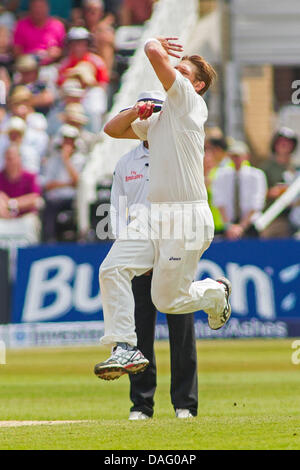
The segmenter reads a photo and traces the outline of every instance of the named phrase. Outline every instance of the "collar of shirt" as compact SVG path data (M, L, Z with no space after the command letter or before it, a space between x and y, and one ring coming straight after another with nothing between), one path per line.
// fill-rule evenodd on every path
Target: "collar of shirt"
M135 152L133 159L136 160L140 159L144 157L149 157L149 149L146 148L142 142L136 149Z

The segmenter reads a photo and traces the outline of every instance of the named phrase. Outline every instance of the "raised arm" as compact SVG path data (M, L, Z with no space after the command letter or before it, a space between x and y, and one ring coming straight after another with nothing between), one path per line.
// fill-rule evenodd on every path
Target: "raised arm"
M182 52L183 50L182 46L171 41L178 40L178 38L174 37L163 38L159 37L157 38L152 38L146 41L144 48L147 56L158 78L166 91L171 87L174 82L176 77L176 73L174 67L170 64L169 56L180 58L178 52Z

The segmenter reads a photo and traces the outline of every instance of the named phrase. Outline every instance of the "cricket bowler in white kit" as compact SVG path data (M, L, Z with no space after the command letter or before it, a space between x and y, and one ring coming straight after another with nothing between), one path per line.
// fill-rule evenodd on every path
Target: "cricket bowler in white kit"
M153 269L151 296L156 309L165 313L180 314L203 310L208 314L208 321L211 329L220 329L228 320L231 313L229 298L231 291L230 282L224 278L217 280L208 279L193 282L199 259L212 242L214 234L213 218L208 204L203 169L204 139L204 124L207 118L207 107L201 95L207 90L215 74L213 68L200 56L184 57L175 68L170 63L168 55L178 57L183 47L173 42L176 38L151 38L145 42L145 52L155 72L166 92L166 99L160 113L152 114L154 102L139 102L131 108L119 114L106 124L104 131L113 138L134 138L149 142L150 154L150 174L149 197L151 208L137 211L136 218L126 227L126 233L115 242L100 268L100 286L103 305L105 332L100 344L113 346L112 355L105 361L96 365L94 371L98 377L107 380L115 379L126 373L140 373L148 366L148 361L136 347L137 342L134 319L134 300L131 285L132 278ZM179 229L183 220L183 231Z

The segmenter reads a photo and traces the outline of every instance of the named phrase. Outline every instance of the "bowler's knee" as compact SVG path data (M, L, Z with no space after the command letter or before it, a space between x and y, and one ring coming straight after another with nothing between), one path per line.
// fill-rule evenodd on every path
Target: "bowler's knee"
M104 261L100 267L99 272L99 282L103 284L104 283L108 280L115 276L116 273L115 272L116 268L114 266L114 268Z
M152 301L157 310L163 313L169 313L172 309L172 307L170 301L163 296L161 292L157 291L156 289L152 289L151 293Z
M106 283L112 283L116 284L122 280L129 279L130 281L133 276L133 275L129 269L125 266L119 265L121 266L112 265L104 260L104 261L100 267L99 272L99 279L100 285Z

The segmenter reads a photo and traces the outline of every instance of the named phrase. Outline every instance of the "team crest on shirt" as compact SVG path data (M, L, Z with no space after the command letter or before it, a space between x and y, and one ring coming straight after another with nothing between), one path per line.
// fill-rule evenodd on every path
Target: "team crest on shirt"
M136 171L132 170L130 175L125 177L125 181L127 182L129 181L143 178L145 176L142 174L138 174Z

